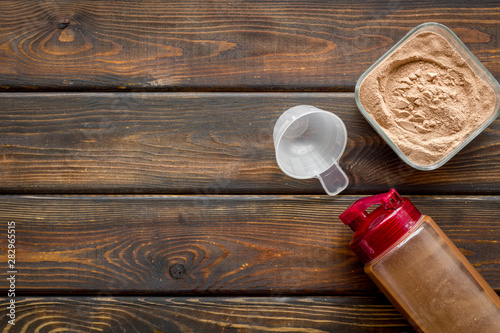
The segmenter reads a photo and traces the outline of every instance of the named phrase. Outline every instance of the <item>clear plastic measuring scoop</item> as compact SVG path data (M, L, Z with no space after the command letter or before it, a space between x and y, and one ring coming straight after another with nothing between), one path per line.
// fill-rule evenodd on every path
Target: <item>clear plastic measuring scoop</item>
M346 188L348 184L348 178L340 167L338 162L345 149L347 138L346 127L340 118L334 114L312 106L300 105L289 109L280 116L275 125L273 133L277 164L284 173L292 178L301 179L318 178L328 195L336 195Z

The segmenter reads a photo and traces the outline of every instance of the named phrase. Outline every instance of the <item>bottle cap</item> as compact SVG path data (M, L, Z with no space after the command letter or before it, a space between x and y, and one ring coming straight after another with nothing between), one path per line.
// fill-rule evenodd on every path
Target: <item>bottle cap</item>
M422 215L412 203L409 199L401 197L395 189L391 189L389 192L365 198L358 200L339 216L340 220L354 231L354 235L352 240L350 246L363 263L367 263L376 258L390 248L406 235L420 219ZM370 207L378 204L382 205L369 213L366 210Z

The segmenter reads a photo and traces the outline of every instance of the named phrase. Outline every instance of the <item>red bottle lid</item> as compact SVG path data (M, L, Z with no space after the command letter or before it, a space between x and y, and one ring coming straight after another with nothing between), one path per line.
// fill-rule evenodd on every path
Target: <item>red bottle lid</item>
M349 226L354 232L350 246L363 263L367 263L376 258L390 248L406 235L420 219L422 215L412 203L406 198L402 198L395 189L391 189L389 192L361 199L357 201L352 205L343 213L339 217L344 224ZM378 204L382 205L369 213L365 211L370 207Z

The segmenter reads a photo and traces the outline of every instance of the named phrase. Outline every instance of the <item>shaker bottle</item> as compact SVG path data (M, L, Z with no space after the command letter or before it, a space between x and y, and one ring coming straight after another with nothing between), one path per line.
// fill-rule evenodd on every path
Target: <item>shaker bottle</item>
M417 331L432 333L457 332L472 333L500 333L500 298L432 219L428 216L421 214L408 198L403 198L393 189L389 192L358 200L339 217L343 223L349 226L354 232L350 247L365 265L365 271ZM374 205L381 205L370 213L366 210Z

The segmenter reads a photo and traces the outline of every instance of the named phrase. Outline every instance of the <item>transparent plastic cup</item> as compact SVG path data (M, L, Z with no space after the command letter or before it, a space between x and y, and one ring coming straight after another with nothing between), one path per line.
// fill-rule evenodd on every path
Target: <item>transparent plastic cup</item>
M334 114L312 106L300 105L289 109L280 116L275 125L273 135L277 164L286 175L298 179L307 179L317 177L328 195L336 195L346 188L348 184L348 178L339 165L339 160L345 149L347 138L346 127L340 118Z

